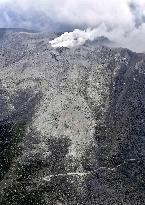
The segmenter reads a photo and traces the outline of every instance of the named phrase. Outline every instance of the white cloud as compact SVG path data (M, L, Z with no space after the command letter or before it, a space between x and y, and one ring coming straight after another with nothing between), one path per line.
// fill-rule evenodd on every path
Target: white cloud
M57 22L62 23L70 24L74 24L77 26L81 25L85 25L88 27L96 26L102 22L112 27L117 25L120 24L125 27L128 26L132 26L132 15L129 8L128 4L129 0L94 0L40 0L42 1L34 0L0 0L0 5L3 4L11 5L13 9L25 10L29 10L42 11ZM142 0L138 0L140 5L142 5L143 4Z
M42 11L52 18L55 18L55 21L60 22L73 24L78 25L95 26L103 22L111 26L115 26L119 24L121 24L125 26L128 25L132 26L132 16L130 10L127 3L131 1L129 0L95 0L40 0L42 1L34 0L0 0L0 5L5 3L13 6L13 9L17 8L22 10L31 9L38 11ZM142 0L138 0L140 5L144 5Z
M65 25L72 27L83 29L91 28L90 33L89 31L83 32L79 32L75 30L74 33L69 34L69 39L63 43L72 45L73 44L78 44L78 41L74 40L75 34L80 41L84 41L89 35L89 39L94 33L97 35L105 35L111 38L111 40L115 40L122 45L126 45L130 48L140 50L145 50L145 45L142 49L144 43L143 38L144 33L145 9L145 0L79 0L15 0L0 0L0 8L3 7L3 12L0 12L0 22L0 26L16 26L20 27L28 25L29 27L33 26L51 30L62 27ZM59 39L56 39L62 42L61 39L68 37L66 34ZM15 15L16 20L11 16L12 11ZM4 5L8 9L5 11ZM1 16L5 12L2 19Z
M145 33L145 23L143 23L137 28L134 27L133 29L126 32L123 28L118 26L113 29L108 31L107 27L103 24L96 28L92 29L82 30L76 29L72 32L65 32L64 34L57 38L51 41L50 42L50 43L54 48L59 47L67 47L69 48L77 46L82 45L88 40L93 40L97 37L99 36L103 36L108 37L111 41L116 42L116 46L128 48L134 51L139 52L145 52L145 43L144 45L145 39L144 41Z

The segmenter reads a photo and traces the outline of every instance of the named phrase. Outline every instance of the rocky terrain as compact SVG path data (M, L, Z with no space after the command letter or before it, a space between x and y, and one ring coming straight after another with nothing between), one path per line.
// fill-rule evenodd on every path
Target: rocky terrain
M95 46L88 42L82 46L75 48L52 48L49 42L59 34L41 33L15 32L9 32L4 34L0 41L0 205L114 205L140 205L145 204L145 54L138 54L126 49L118 48L110 48L106 46L109 40L101 38L95 41Z

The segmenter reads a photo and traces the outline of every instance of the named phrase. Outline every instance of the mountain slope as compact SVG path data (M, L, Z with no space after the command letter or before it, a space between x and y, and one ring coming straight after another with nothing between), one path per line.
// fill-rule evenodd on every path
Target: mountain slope
M134 53L126 49L116 48L112 48L101 46L86 46L71 49L65 48L52 48L49 43L51 39L55 38L56 34L36 33L38 34L24 33L14 33L5 38L1 44L0 67L0 73L1 95L0 99L1 111L0 119L1 137L0 144L1 150L1 180L0 184L1 204L52 204L83 205L108 204L121 204L125 205L132 204L145 204L144 170L145 166L144 160L145 156L145 130L144 126L145 114L145 55Z

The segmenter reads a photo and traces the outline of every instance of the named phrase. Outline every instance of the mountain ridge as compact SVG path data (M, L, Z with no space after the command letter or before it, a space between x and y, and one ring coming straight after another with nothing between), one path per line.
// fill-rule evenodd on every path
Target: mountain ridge
M48 41L56 37L56 34L28 34L16 33L3 41L0 59L0 74L1 92L0 103L1 107L0 124L2 133L0 146L6 149L1 152L2 160L1 174L3 172L0 184L1 204L35 204L59 204L75 205L80 204L89 205L102 204L106 205L111 204L123 205L134 204L144 204L144 170L145 166L144 159L145 154L144 149L145 143L144 139L145 99L144 91L145 91L145 54L138 54L127 49L119 48L111 48L103 46L85 46L71 49L67 48L52 48ZM18 147L18 153L11 154L10 150L16 149ZM50 181L43 180L48 176L53 176ZM76 173L73 177L68 173ZM91 173L89 176L81 173ZM76 177L78 172L82 176ZM21 140L17 141L19 135ZM7 170L4 169L6 164Z

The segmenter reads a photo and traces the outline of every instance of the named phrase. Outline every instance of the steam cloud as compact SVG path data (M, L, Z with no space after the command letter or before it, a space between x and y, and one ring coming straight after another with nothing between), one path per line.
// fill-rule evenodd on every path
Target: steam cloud
M112 42L115 42L114 46L123 47L129 48L130 49L134 51L141 52L145 52L145 25L144 23L138 27L135 27L129 30L124 30L120 27L116 27L111 30L108 30L106 26L103 24L100 26L96 28L92 29L82 30L76 29L72 32L66 32L59 37L54 39L55 40L50 41L51 46L55 48L60 47L67 47L69 48L78 46L82 45L88 40L92 41L96 39L97 37L102 36L108 37Z
M88 29L86 31L78 30L80 29L76 29L72 32L66 32L59 37L51 41L50 40L50 45L51 43L52 47L71 47L69 48L76 46L82 45L83 44L88 40L93 41L98 35L98 29L92 29L94 30Z
M50 42L54 47L60 46L69 47L80 45L84 43L87 39L94 40L98 36L105 36L114 41L120 46L124 46L136 51L145 51L145 42L144 38L145 34L145 0L84 0L40 0L42 1L34 0L0 0L0 27L22 27L34 29L53 31L59 31L72 30L75 28L74 32L66 33L60 37Z

